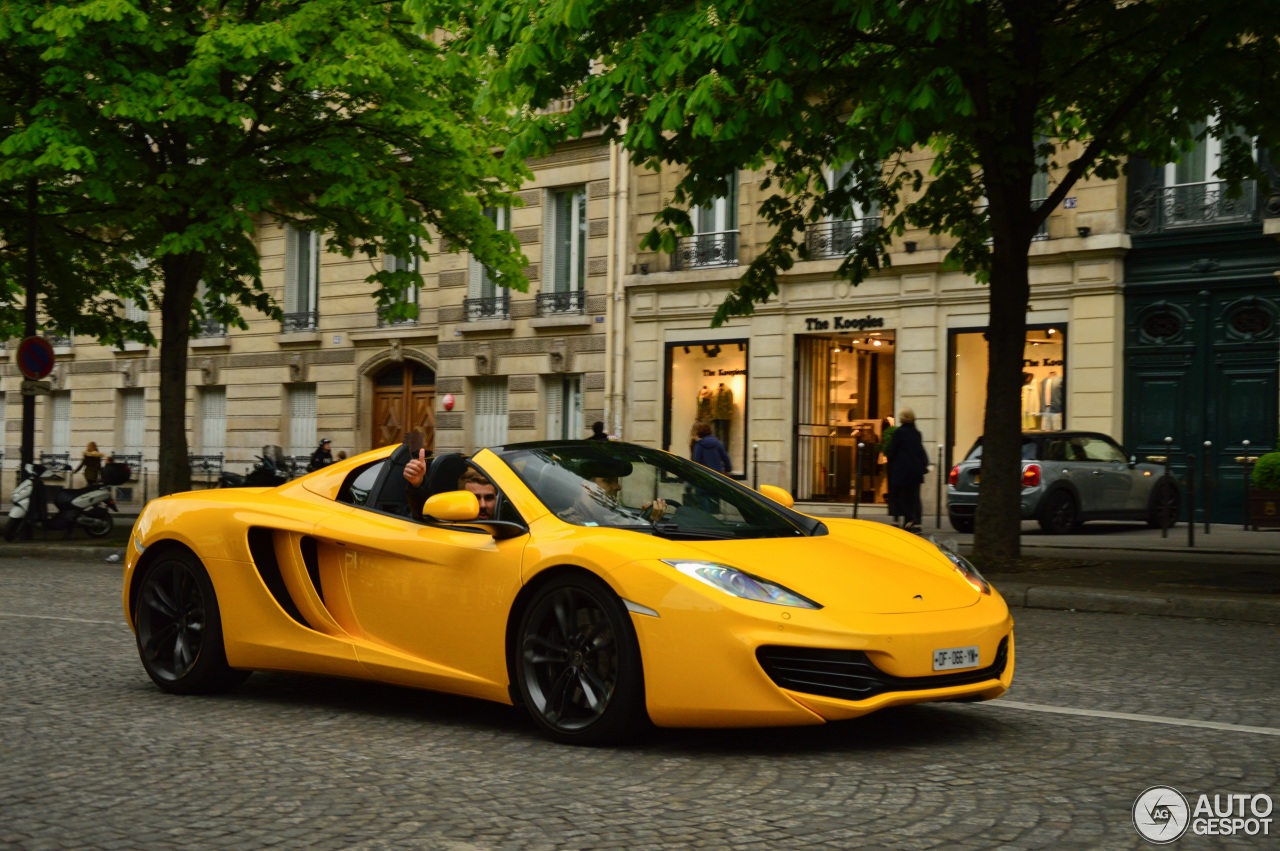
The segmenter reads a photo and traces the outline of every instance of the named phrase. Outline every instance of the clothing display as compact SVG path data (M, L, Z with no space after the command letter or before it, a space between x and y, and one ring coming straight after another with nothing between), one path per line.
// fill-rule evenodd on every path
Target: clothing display
M1046 430L1058 430L1062 428L1062 417L1064 397L1064 383L1063 378L1052 372L1040 384L1038 397L1041 404L1041 427Z
M712 391L705 385L698 391L696 406L696 418L701 421L708 422L712 419Z
M1027 429L1035 429L1040 427L1040 407L1037 390L1030 373L1025 373L1026 379L1021 394L1021 406L1023 427Z
M730 426L734 411L732 391L724 384L720 382L712 397L711 425L716 436L723 443L727 445L730 440Z

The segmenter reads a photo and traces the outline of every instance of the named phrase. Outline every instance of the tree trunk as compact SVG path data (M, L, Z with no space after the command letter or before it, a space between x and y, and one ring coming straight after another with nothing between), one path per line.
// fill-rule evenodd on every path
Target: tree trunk
M160 417L158 495L165 495L191 489L191 477L188 453L186 405L188 354L192 308L199 279L200 258L185 255L165 258L162 262L165 283L161 307L162 336L160 348Z
M982 564L1009 564L1020 557L1021 496L1021 417L1020 404L1029 289L1027 258L1032 230L1012 220L1013 215L1027 216L1024 205L1015 209L1006 201L1004 210L995 209L999 202L993 196L990 209L993 233L993 253L989 296L988 363L981 472L981 491L975 523L974 554Z

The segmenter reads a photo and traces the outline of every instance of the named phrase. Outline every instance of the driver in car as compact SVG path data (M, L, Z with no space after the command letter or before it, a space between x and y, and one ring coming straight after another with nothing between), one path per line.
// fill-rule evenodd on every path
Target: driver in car
M659 498L647 501L637 509L622 505L619 500L622 487L620 478L630 474L632 470L631 463L624 461L588 461L581 466L579 473L583 478L581 484L582 490L573 504L556 515L567 522L585 526L618 525L620 521L637 520L653 523L660 522L669 509L666 500Z
M468 467L460 477L457 484L458 490L466 490L476 495L479 505L479 514L477 519L481 521L493 519L497 496L494 484L476 469ZM425 450L420 450L417 458L411 458L404 468L403 475L406 481L406 489L412 512L414 517L420 518L426 497L423 487L427 466Z

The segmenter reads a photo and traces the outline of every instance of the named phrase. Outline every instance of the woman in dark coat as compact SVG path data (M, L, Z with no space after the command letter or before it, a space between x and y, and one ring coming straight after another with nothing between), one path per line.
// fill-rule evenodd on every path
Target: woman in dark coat
M915 413L907 407L899 413L899 423L887 452L888 490L891 514L903 517L902 529L916 533L921 530L922 507L920 491L929 463L928 455L924 449L922 437L915 424Z

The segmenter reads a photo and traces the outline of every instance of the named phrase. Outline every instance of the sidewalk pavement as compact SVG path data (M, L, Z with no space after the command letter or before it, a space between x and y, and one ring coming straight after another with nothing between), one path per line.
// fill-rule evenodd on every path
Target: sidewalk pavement
M1246 531L1239 525L1213 524L1207 534L1202 523L1195 530L1194 546L1189 545L1187 524L1181 523L1166 535L1141 523L1088 522L1079 533L1059 536L1043 533L1035 523L1023 523L1021 563L1016 570L983 571L1011 606L1216 619L1280 624L1280 530ZM42 537L27 543L0 544L0 563L7 557L68 558L119 562L123 557L122 543L136 516L118 513L112 547L79 537L68 543L61 533L39 533ZM943 516L940 529L935 515L925 516L922 535L952 544L963 554L970 554L974 535L956 533ZM796 509L820 517L852 517L852 504L797 503ZM892 523L883 505L861 505L858 510L859 519Z

